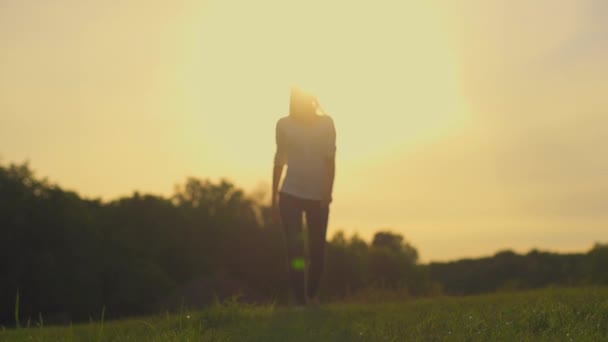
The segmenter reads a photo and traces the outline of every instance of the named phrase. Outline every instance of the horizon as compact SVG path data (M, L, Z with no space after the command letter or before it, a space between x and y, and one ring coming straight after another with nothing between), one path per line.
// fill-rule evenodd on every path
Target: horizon
M476 259L491 258L500 252L510 251L520 255L525 255L534 251L538 251L542 253L555 253L564 255L569 254L585 254L591 250L596 244L604 244L608 242L604 241L594 241L586 250L554 250L538 246L534 246L526 250L519 250L508 247L502 248L486 254L478 255L463 255L448 259L440 259L428 260L424 258L424 251L412 241L405 237L408 243L412 243L419 253L419 261L421 264L440 263L447 263L470 259ZM21 164L13 162L3 165L3 161L0 155L0 166L21 165L25 164L29 166L35 178L48 181L50 185L59 187L64 191L76 193L80 198L86 200L99 201L103 204L107 204L125 198L130 198L136 194L140 196L153 196L170 199L174 194L157 194L143 191L135 190L129 194L125 194L111 198L104 198L97 196L87 196L83 195L74 189L68 189L48 178L39 174L38 170L34 169L29 160L25 161ZM365 235L359 233L359 232L346 229L333 229L333 232L326 237L328 241L338 232L343 232L348 240L355 235L370 244L373 239L374 234L383 231L385 231L402 234L401 233L389 227L374 230ZM239 189L243 190L247 196L260 196L259 188L252 191L240 188L238 183L226 178L213 179L203 178L196 178L205 181L209 181L213 183L225 180L229 182ZM264 200L267 201L269 194L264 192ZM176 182L175 186L183 184ZM185 181L191 177L184 177ZM265 187L260 190L265 190Z
M342 229L349 237L356 232L368 242L375 231L388 229L403 235L419 252L423 262L490 256L506 248L522 254L532 250L586 253L597 242L608 242L608 181L608 156L601 150L608 132L605 81L608 77L608 5L599 0L551 2L461 0L447 4L436 1L422 3L385 1L344 5L316 0L303 4L281 1L203 1L94 3L62 0L51 3L8 0L0 5L0 103L0 164L30 162L36 174L84 197L108 200L138 192L166 197L188 176L215 181L226 178L248 193L264 188L269 194L276 120L287 114L290 87L295 84L316 95L324 109L334 118L337 130L337 176L327 238Z

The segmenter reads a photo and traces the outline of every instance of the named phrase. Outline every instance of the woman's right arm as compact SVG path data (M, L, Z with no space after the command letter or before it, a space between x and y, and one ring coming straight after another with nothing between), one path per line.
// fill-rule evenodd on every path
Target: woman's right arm
M275 163L273 171L272 193L272 205L273 207L278 205L278 197L279 185L280 181L283 171L284 165L276 165Z
M274 161L272 188L272 204L273 214L275 221L278 221L278 198L279 186L284 167L287 162L285 147L285 140L284 133L281 128L281 123L280 119L276 126L276 151Z

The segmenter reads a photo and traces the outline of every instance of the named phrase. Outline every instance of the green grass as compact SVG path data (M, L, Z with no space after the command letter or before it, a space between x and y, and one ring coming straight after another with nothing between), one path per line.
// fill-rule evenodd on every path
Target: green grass
M459 298L447 297L384 303L351 303L331 304L315 310L296 311L291 309L271 306L252 306L231 302L215 306L202 311L125 320L102 322L60 327L8 329L0 331L0 340L5 341L445 341L608 341L608 288L582 288L578 289L553 289L516 293L507 293Z

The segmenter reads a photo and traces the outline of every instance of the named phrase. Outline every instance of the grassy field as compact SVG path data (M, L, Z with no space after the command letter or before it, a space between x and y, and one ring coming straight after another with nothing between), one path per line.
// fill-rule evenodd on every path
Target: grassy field
M66 327L35 327L16 329L3 329L0 333L0 340L5 341L445 341L608 341L608 288L585 288L581 289L553 289L516 293L507 293L459 298L449 297L409 300L386 303L351 303L331 304L318 309L298 311L287 308L268 306L250 306L233 302L217 305L202 311L108 322L96 322Z

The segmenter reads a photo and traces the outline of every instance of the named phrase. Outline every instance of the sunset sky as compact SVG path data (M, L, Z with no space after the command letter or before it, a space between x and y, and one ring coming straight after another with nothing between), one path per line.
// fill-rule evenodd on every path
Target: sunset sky
M608 2L604 0L466 0L444 1L215 0L187 1L0 0L0 163L30 161L37 174L88 197L108 200L137 191L168 196L188 176L214 179L227 178L249 191L270 186L276 120L287 113L291 84L315 93L336 124L338 149L336 181L329 236L339 229L368 238L379 229L389 228L404 235L419 250L423 261L490 255L507 247L523 253L533 248L555 251L587 251L596 241L608 243Z

